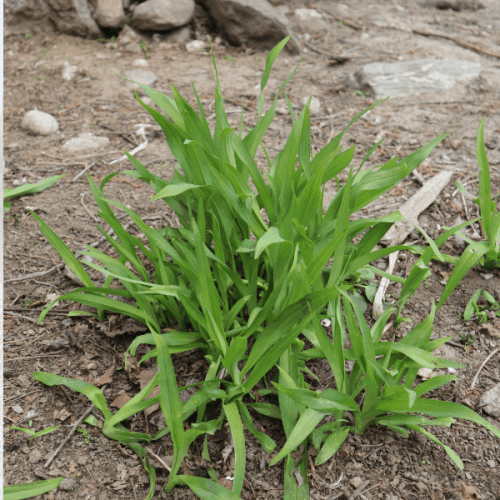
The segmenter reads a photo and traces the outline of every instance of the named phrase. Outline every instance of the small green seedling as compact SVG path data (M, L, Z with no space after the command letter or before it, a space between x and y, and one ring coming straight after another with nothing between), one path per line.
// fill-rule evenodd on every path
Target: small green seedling
M486 310L495 312L496 316L500 317L500 303L496 301L492 295L485 290L477 290L472 296L468 303L464 312L463 319L466 321L470 320L476 313L476 319L479 324L486 323L488 320ZM479 305L478 303L482 297L486 301L486 305Z
M146 60L147 58L148 60L148 56L146 50L146 43L143 41L141 41L140 46Z
M15 188L4 188L3 191L3 208L4 212L8 212L11 206L11 202L6 202L5 200L27 195L38 193L46 189L61 179L65 177L65 175L60 175L48 178L36 184L24 184Z
M475 344L474 346L475 340L475 334L473 333L470 333L466 334L460 334L461 339L464 344L464 349L467 349L467 346L472 345L475 349Z
M3 500L18 500L32 498L36 496L41 495L59 487L64 477L57 477L59 478L50 479L27 483L3 487Z
M24 428L12 426L9 426L9 428L23 432L28 434L32 436L29 441L30 444L36 437L37 437L51 433L58 429L61 426L55 426L36 432L31 429Z
M355 93L357 95L363 98L365 98L369 96L369 92L364 92L360 90L356 90Z
M33 34L31 33L25 33L25 38L29 38L33 37Z

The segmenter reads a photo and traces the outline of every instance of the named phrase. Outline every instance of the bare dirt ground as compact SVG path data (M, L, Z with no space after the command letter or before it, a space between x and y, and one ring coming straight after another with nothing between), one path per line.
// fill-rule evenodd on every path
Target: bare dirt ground
M60 269L39 277L11 280L51 269L62 261L42 235L27 207L32 207L74 251L99 239L97 210L84 175L73 183L74 176L95 161L89 172L95 180L128 168L127 162L108 164L142 141L134 132L138 123L155 123L116 76L102 66L101 62L120 73L133 67L132 62L141 55L113 50L100 43L68 36L32 36L5 39L5 187L24 177L32 184L57 173L67 177L43 193L14 200L5 220L5 337L4 390L5 432L4 482L14 484L63 475L74 480L72 490L47 493L43 499L81 498L87 500L144 499L149 484L138 458L87 424L71 438L48 468L43 465L89 405L88 399L61 387L49 388L33 380L31 373L40 370L108 385L104 392L109 405L120 405L120 396L136 394L151 365L122 370L124 353L134 336L121 317L104 325L90 318L68 318L66 313L79 305L64 302L53 309L40 327L34 323L51 294L67 292L76 286ZM482 63L482 79L459 94L394 98L382 104L352 127L344 140L346 147L356 143L355 167L380 136L388 137L373 155L370 165L385 163L394 155L406 155L445 131L451 133L418 170L426 180L442 170L450 170L474 192L478 180L474 141L481 118L485 118L487 152L492 168L492 188L499 188L500 133L500 59L463 48L453 41L412 34L411 28L438 31L500 55L500 7L494 0L484 1L487 9L456 12L417 7L412 0L386 1L370 4L361 0L345 0L344 5L318 1L315 6L350 22L354 28L331 18L331 29L307 42L321 52L308 51L287 91L294 106L301 109L304 96L315 95L323 105L321 115L313 118L313 146L320 148L373 100L356 94L346 83L347 76L369 62L454 57ZM350 436L332 460L320 467L310 467L311 499L350 498L356 483L370 481L359 499L500 499L500 442L488 432L471 423L459 421L450 428L437 428L436 435L460 455L466 467L462 475L441 449L413 432L408 439L374 428L361 436ZM480 270L473 270L440 310L435 321L434 337L454 336L453 345L443 346L441 355L468 365L458 372L458 380L431 396L467 404L479 412L479 396L500 381L499 356L494 356L482 371L474 391L467 390L480 365L500 340L474 322L463 323L460 317L473 291L484 288L499 298L500 280L498 269L488 281ZM208 111L214 99L210 56L188 53L181 46L162 49L151 40L147 45L149 68L160 77L155 88L169 94L172 82L193 106L195 102L191 87L193 81ZM239 107L244 105L247 124L256 119L256 97L267 53L220 45L216 57L227 105L237 124ZM283 468L266 466L270 459L248 435L248 463L243 499L283 498ZM108 197L119 200L159 226L169 223L170 212L162 204L149 202L152 192L148 187L118 175L106 186ZM454 225L457 218L477 215L470 199L466 211L452 181L435 204L423 213L419 222L435 238L441 227ZM417 292L403 312L416 324L429 313L432 300L438 300L451 267L436 264L431 279ZM136 156L156 174L170 178L175 164L164 138L152 131L147 148ZM32 137L21 129L22 115L35 107L56 116L61 131L48 137ZM110 139L110 146L94 155L67 155L60 145L85 130ZM395 210L420 187L412 176L363 213L378 217ZM174 357L178 379L188 384L203 379L207 367L201 354ZM292 124L282 101L266 142L272 157L282 147ZM224 429L208 441L215 471L223 483L231 473L231 459L224 463L221 454L228 436ZM271 98L299 60L283 52L275 65L266 95ZM158 478L155 498L189 499L195 495L179 487L167 496L162 490L169 473L151 454ZM182 473L206 476L207 463L201 458L201 446L193 446ZM127 422L134 431L155 432L162 422L156 413ZM56 62L66 60L78 64L85 71L72 82L62 82ZM60 430L29 442L26 434L9 430L7 425L29 426L35 431L60 424ZM254 415L259 424L282 446L285 439L278 421ZM173 448L167 438L148 447L168 463ZM395 272L407 274L416 257L402 253ZM460 334L476 332L475 349L464 350ZM325 388L329 382L324 364L311 365ZM343 64L330 64L327 53L350 58ZM457 256L462 249L450 241L444 251ZM306 6L298 1L274 1L294 8ZM209 27L199 23L191 27L201 33L210 32ZM499 333L499 319L490 321L492 333ZM327 199L335 194L334 184L327 186ZM388 293L396 297L399 289L392 285ZM329 487L342 477L339 488ZM500 421L484 415L496 426ZM404 325L398 335L409 329Z

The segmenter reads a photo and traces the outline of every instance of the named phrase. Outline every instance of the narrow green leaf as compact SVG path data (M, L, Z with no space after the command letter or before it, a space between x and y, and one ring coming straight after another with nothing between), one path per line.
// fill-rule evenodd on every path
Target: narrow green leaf
M274 457L270 463L270 466L275 465L277 463L301 444L312 432L324 417L324 413L321 413L309 408L301 415L295 426L281 451Z
M332 431L326 440L322 448L318 454L315 461L315 465L319 466L329 460L336 452L344 442L349 432L350 428L348 427L341 427Z
M8 486L3 486L3 500L20 500L32 498L36 496L41 495L59 487L60 483L66 478L60 477L51 479L38 481L16 485Z

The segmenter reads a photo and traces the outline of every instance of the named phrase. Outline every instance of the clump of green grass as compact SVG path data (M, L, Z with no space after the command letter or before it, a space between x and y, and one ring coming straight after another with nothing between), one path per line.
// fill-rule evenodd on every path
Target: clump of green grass
M286 93L293 127L284 148L272 159L262 141L274 117L277 100L297 68L282 86L268 110L264 112L264 91L274 62L287 42L286 38L269 53L261 83L257 123L251 130L243 126L243 111L236 131L227 121L215 60L215 126L212 132L196 92L198 112L190 106L173 85L173 99L142 85L161 113L137 99L161 127L178 164L170 182L149 172L137 159L127 154L134 169L122 173L150 184L155 194L151 200L163 200L176 214L181 227L151 228L131 209L104 196L105 185L117 174L108 175L98 187L89 177L90 187L100 210L99 215L116 233L117 241L100 229L119 256L115 259L88 245L89 266L106 276L103 287L94 286L86 270L69 249L36 214L41 230L85 286L58 298L96 307L98 319L104 320L106 311L118 312L144 323L151 332L136 338L128 350L134 355L140 343L155 346L141 361L155 357L159 370L149 384L113 415L101 390L83 381L37 372L34 377L48 385L64 385L87 396L104 415L103 434L130 447L141 459L151 480L150 500L154 491L155 473L140 443L160 439L170 434L173 446L173 460L166 491L184 483L202 498L239 499L243 486L246 458L243 424L268 453L273 453L277 443L256 427L249 409L281 419L287 442L272 462L285 458L285 498L308 498L307 450L297 462L290 453L300 445L311 443L319 449L317 464L330 459L350 431L360 433L377 422L403 434L413 429L442 444L422 426L450 424L455 416L480 423L500 437L500 431L470 410L459 405L421 398L429 391L455 378L451 376L438 377L412 388L419 367L458 366L431 355L446 339L430 341L434 312L400 342L380 342L383 329L393 311L388 309L370 330L355 300L360 278L374 273L404 284L403 278L386 273L369 264L397 250L412 249L403 245L375 251L376 245L395 222L403 219L398 212L382 218L354 220L351 216L388 191L420 164L445 136L440 136L402 160L396 157L383 165L360 170L376 147L370 150L355 173L353 166L354 146L344 150L340 141L349 127L375 104L355 117L346 128L315 155L311 155L309 102L296 117ZM181 464L195 438L205 439L204 458L209 459L206 435L216 432L227 421L232 434L235 458L233 491L210 479L179 474ZM188 401L183 403L171 356L192 349L203 350L207 363L207 376ZM159 402L167 427L154 435L129 431L123 423L129 417ZM313 375L306 363L319 357L329 360L336 386L321 392L312 391L303 374ZM140 238L128 233L113 212L115 206L126 212L145 237ZM325 212L322 207L325 184L335 178L338 190ZM208 420L205 409L212 400L219 403L218 417ZM255 401L256 395L278 395L279 406ZM442 259L437 244L430 239L426 257ZM319 322L328 317L333 323L333 344ZM260 170L255 159L260 147L267 160L267 166ZM349 377L345 370L345 360L356 361ZM277 366L279 371L271 378L273 386L267 386L267 374ZM334 415L334 421L317 428L326 415ZM158 385L162 391L157 397L145 399ZM346 413L352 413L356 424L347 427ZM112 299L117 294L127 298L131 304ZM120 290L110 286L115 280L124 287ZM445 447L459 467L460 459ZM437 418L433 420L412 414L418 413ZM314 347L305 350L306 340ZM353 347L345 348L348 337ZM40 321L55 302L42 313Z

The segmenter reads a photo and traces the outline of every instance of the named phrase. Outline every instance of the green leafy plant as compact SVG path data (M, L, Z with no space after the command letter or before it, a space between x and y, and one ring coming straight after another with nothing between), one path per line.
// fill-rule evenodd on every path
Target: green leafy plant
M3 486L3 500L21 500L31 498L48 492L56 488L58 488L64 477L57 478L16 485L8 486Z
M474 219L471 223L479 221L486 241L473 241L459 233L462 238L469 244L459 259L455 261L455 266L444 289L438 305L438 309L458 285L467 272L474 266L478 264L488 269L492 269L498 267L500 263L500 214L497 208L498 194L491 200L491 191L490 172L485 150L484 135L484 119L479 126L476 144L476 153L479 169L479 193L478 198L474 199L480 210L480 219ZM465 192L464 188L457 182L459 190Z
M470 320L476 313L476 319L478 323L486 323L488 319L486 313L487 310L495 312L496 316L500 317L500 303L496 301L492 295L485 290L477 290L472 296L465 309L463 318L466 321ZM486 305L477 305L482 297L486 302Z
M410 429L421 433L437 444L441 445L452 460L462 471L463 465L457 454L423 427L428 426L450 426L456 418L466 419L482 425L500 438L500 430L465 406L450 402L424 398L424 395L455 379L455 375L439 375L415 386L415 381L419 367L438 368L463 368L463 365L435 357L432 352L451 338L430 339L435 311L434 304L429 316L400 341L380 342L385 325L395 309L387 309L371 329L356 304L349 295L342 291L345 326L341 314L336 315L333 327L333 344L318 323L314 322L321 349L309 349L299 355L306 359L326 357L334 374L336 389L313 391L300 387L280 368L280 384L274 384L280 393L292 398L299 407L300 416L283 448L271 461L272 466L310 437L311 442L319 451L316 460L316 466L324 463L337 451L350 431L359 435L372 425L379 424L407 437ZM343 347L342 333L346 325L352 346L349 350ZM333 416L335 421L317 427L327 414ZM350 373L345 372L345 360L355 361ZM346 411L354 416L354 424L346 425ZM357 402L363 390L361 402Z
M26 184L19 186L15 188L4 188L3 191L3 208L4 212L9 212L11 205L11 203L4 200L10 199L21 196L38 193L46 189L61 179L65 177L65 175L60 175L48 178L36 184Z
M198 113L172 85L173 98L140 84L161 112L136 99L163 129L170 150L178 162L170 182L149 172L136 158L126 153L134 169L121 173L147 183L155 193L151 200L163 200L177 216L178 227L151 228L133 210L104 196L105 185L118 173L109 174L98 186L87 177L102 218L118 237L100 230L116 252L116 258L88 246L86 265L103 273L104 285L95 286L82 264L41 218L33 214L45 236L85 286L58 297L96 308L99 320L104 320L106 311L121 313L146 325L150 332L135 339L127 350L133 356L142 343L153 347L139 362L155 358L159 370L149 383L117 412L112 414L101 390L85 382L38 371L33 377L49 386L63 385L87 396L104 415L103 434L130 447L141 459L151 480L150 500L154 491L155 473L140 442L149 442L170 435L173 446L172 464L166 492L183 483L203 499L216 498L232 500L241 496L246 460L243 424L268 454L273 452L277 444L255 425L250 411L281 418L288 443L278 456L285 459L285 498L308 497L307 448L297 461L289 454L309 436L317 446L326 437L324 456L339 447L349 429L341 416L348 411L356 416L355 432L386 419L394 429L428 424L425 419L391 423L388 413L424 413L426 401L410 391L419 366L452 366L430 354L442 341L429 341L432 319L414 328L413 343L380 343L382 322L388 320L390 309L377 324L373 339L357 307L360 287L375 274L403 284L405 280L369 265L397 250L413 248L403 245L375 251L376 245L395 222L403 219L398 212L382 218L353 220L352 215L388 191L415 169L446 135L437 138L402 160L396 157L383 165L360 170L377 146L372 147L355 173L351 165L355 146L343 150L341 139L350 126L376 104L359 114L317 154L311 155L309 101L297 117L287 97L293 127L285 146L272 160L263 139L273 120L278 99L297 68L277 92L269 109L264 112L264 91L275 60L288 41L288 37L269 52L261 82L257 122L251 130L243 126L243 109L238 127L233 128L227 118L215 61L215 129L211 130L195 89ZM179 474L181 464L194 440L216 432L227 421L232 435L235 457L233 490L229 490L210 479ZM179 388L171 356L194 348L204 352L208 370L204 382ZM337 388L316 396L304 379L304 373L312 374L306 364L311 358L326 357L332 366ZM153 435L129 431L122 423L129 417L159 402L167 426ZM142 234L139 238L126 230L112 208L126 212ZM325 184L334 178L339 189L325 212L322 207ZM334 345L321 327L320 321L329 317L335 325ZM327 412L339 418L319 432L314 429ZM442 259L437 246L431 239L425 257ZM266 402L254 402L257 396L278 395L279 406ZM182 403L178 394L191 386L197 389L188 401ZM214 401L219 416L208 420L205 410ZM345 372L344 359L357 360L349 379ZM255 160L259 148L268 161L261 170ZM449 413L434 425L450 425ZM364 390L365 400L361 408L355 400ZM147 400L147 396L159 385L160 394ZM270 385L268 381L276 366L280 370ZM52 301L40 316L40 322L56 301ZM439 411L460 412L445 404ZM354 347L343 349L348 337ZM127 298L127 303L112 298L117 295ZM304 351L306 340L314 347ZM357 330L353 309L362 331ZM206 445L202 456L210 459ZM303 477L299 485L294 470ZM115 280L122 288L110 287ZM347 325L340 319L347 313Z
M31 429L24 428L12 426L9 426L9 428L23 432L24 432L32 436L29 441L30 443L32 442L34 438L51 433L58 429L61 426L55 426L36 432Z
M148 56L146 50L146 43L143 41L141 41L140 46L146 60L147 58L148 60Z

